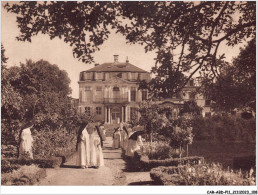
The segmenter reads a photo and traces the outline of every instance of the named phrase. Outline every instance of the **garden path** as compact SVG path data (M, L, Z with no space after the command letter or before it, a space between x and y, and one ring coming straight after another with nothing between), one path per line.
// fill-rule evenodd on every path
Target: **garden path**
M105 166L98 169L91 168L87 169L80 169L75 166L75 155L65 163L64 167L53 169L47 169L47 177L41 180L37 185L44 186L48 185L57 186L63 185L74 186L83 186L81 185L90 186L96 186L109 185L107 186L116 185L149 185L151 182L151 180L149 172L127 172L125 166L126 168L126 162L121 158L122 154L121 149L112 149L112 138L107 136L107 140L104 142L104 146L103 150Z

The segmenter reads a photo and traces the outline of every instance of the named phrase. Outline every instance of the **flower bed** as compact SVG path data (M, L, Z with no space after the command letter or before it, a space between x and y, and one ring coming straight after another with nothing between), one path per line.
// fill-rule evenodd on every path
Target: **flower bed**
M222 169L221 165L214 164L210 165L206 164L200 165L182 165L177 167L173 166L166 167L162 166L161 167L153 168L150 173L151 178L153 179L156 184L161 185L255 185L255 180L254 173L252 169L250 170L249 174L245 175L240 172L235 173L231 170L226 170L228 171Z
M204 162L204 158L202 157L195 156L179 158L170 158L162 160L153 160L155 159L150 160L147 155L141 155L143 154L139 151L137 152L135 152L134 159L141 169L148 171L153 168L161 166L176 166L189 164L191 165L200 164Z
M29 165L31 166L24 165L26 166L20 166L22 167L17 170L13 170L15 171L9 173L5 173L1 175L2 183L0 184L5 185L32 185L39 181L41 179L45 177L46 177L46 170L38 167L39 166L33 165Z

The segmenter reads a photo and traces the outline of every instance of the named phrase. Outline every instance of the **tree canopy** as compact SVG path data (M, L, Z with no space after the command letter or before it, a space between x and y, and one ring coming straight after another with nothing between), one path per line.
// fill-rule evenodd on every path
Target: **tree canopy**
M245 48L241 48L240 54L234 59L232 64L228 64L222 68L220 76L215 82L211 80L206 82L205 88L204 88L206 96L209 96L213 103L213 107L223 111L231 111L236 108L241 109L250 107L254 112L256 109L256 48L256 40L252 39Z
M156 76L151 88L158 96L169 97L181 90L193 75L199 72L203 76L216 77L220 74L219 70L221 65L220 61L224 59L224 54L218 55L219 48L223 45L234 46L250 38L254 38L256 31L256 2L210 1L192 2L188 1L174 2L161 1L157 2L90 2L86 1L78 2L25 2L15 3L11 5L5 4L7 11L17 14L17 20L20 33L18 40L25 41L31 41L31 37L40 33L47 34L51 39L58 37L73 47L73 53L75 57L86 63L90 63L94 61L92 55L108 37L110 32L110 27L125 35L129 43L136 43L144 45L145 51L157 51L156 66L151 70ZM182 79L182 71L184 74L184 79Z

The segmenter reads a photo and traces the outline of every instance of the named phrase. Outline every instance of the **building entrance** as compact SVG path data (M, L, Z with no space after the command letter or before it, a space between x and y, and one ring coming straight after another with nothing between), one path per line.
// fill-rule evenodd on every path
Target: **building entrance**
M116 124L120 123L121 119L121 115L120 108L116 107L112 109L111 120L112 118L112 124Z

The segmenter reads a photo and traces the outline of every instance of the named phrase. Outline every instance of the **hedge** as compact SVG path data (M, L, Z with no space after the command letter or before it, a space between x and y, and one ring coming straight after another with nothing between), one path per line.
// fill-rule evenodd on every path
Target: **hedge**
M188 164L192 165L197 164L203 163L204 162L204 158L203 157L195 156L179 158L172 158L161 160L151 160L145 155L141 155L141 153L140 151L136 151L134 156L135 166L137 166L145 171L148 171L153 168L161 166L176 166Z
M2 179L2 180L1 184L4 185L33 185L36 183L41 179L46 177L46 170L38 167L37 165L32 165L26 166L27 165L23 166L19 169L14 171L11 173L5 173L1 175Z
M252 168L256 168L256 156L254 155L250 155L252 156L235 157L234 156L233 163L233 168L235 169L250 170Z
M256 185L256 179L254 171L253 172L252 168L248 174L243 174L240 172L234 172L231 170L223 170L221 165L217 164L212 164L210 165L205 163L201 165L181 165L177 167L175 166L170 166L166 167L162 166L155 168L151 169L150 175L156 185L199 185Z
M1 169L2 173L6 173L11 172L14 170L16 170L21 166L26 165L28 166L33 164L37 165L41 168L56 168L61 166L65 161L65 157L53 157L50 159L19 159L15 158L3 159L1 161Z

